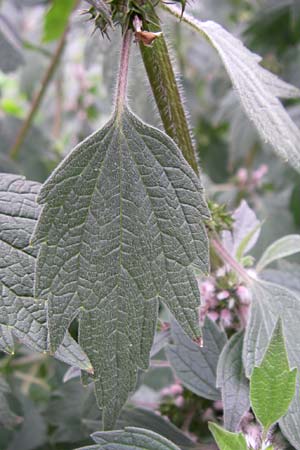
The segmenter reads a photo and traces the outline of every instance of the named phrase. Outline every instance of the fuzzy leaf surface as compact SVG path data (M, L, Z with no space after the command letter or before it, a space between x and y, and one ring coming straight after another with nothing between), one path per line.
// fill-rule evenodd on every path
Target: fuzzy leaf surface
M300 378L298 373L297 382L296 393L287 413L284 417L281 418L279 422L281 431L293 446L296 450L300 450Z
M1 324L0 331L1 335L0 344L3 350L7 352L13 352L13 341L12 334L34 350L42 352L48 350L48 334L46 322L46 313L45 302L33 298L34 275L37 249L29 244L40 210L36 200L38 194L40 190L40 183L29 181L18 175L0 174L0 320ZM68 333L55 356L69 364L78 366L85 370L90 370L91 366L86 356Z
M268 247L264 252L257 264L256 270L260 271L274 261L294 254L300 252L300 235L287 235L277 240Z
M210 422L209 425L209 429L213 435L216 442L220 450L247 450L247 444L244 436L240 433L233 433L226 430L218 425L214 423Z
M38 201L44 205L36 232L36 239L42 243L37 266L36 295L48 300L50 344L53 351L58 347L73 318L78 316L80 324L80 342L95 368L96 391L100 407L104 407L104 427L112 427L129 393L135 386L137 368L147 369L156 324L158 300L162 300L191 338L197 339L200 334L198 318L199 294L191 265L197 265L203 272L208 270L208 256L207 239L202 221L208 214L200 183L172 140L157 129L147 126L125 108L122 115L113 117L109 123L78 146L58 167L43 187Z
M170 345L166 348L166 353L171 365L175 371L176 375L186 387L196 394L207 399L216 400L221 398L221 393L216 384L216 376L218 360L222 350L226 342L226 335L218 327L215 323L208 318L206 318L203 329L203 339L204 345L202 349L196 343L192 342L174 320L172 324L172 335L174 344Z
M297 88L290 85L259 65L261 57L246 48L243 43L218 24L212 21L202 22L184 13L182 19L204 36L217 51L223 62L235 90L248 117L253 123L263 140L271 145L277 154L299 172L300 168L300 131L282 105L278 98L284 98L299 97L300 92ZM179 18L182 12L175 6L165 6L169 10Z
M267 431L271 425L275 424L287 411L295 393L296 383L297 369L290 370L288 358L285 346L281 320L278 320L268 347L260 367L254 367L250 380L250 395L251 405L256 417Z
M97 444L96 446L86 447L85 449L106 450L125 450L130 448L132 450L181 450L175 444L163 437L149 430L132 427L126 427L124 430L108 432L97 432L92 435L92 437Z
M244 414L250 408L249 391L249 383L245 375L242 358L243 340L243 333L240 332L233 335L224 347L220 356L217 369L217 386L221 388L224 412L224 427L229 431L235 432L238 428L241 419Z
M274 329L279 317L281 318L284 331L286 345L289 359L291 366L300 369L300 337L299 333L300 309L300 299L299 295L292 291L276 284L259 281L255 281L251 289L253 296L250 314L244 340L243 357L246 374L249 378L254 366L259 366L267 349L269 343Z

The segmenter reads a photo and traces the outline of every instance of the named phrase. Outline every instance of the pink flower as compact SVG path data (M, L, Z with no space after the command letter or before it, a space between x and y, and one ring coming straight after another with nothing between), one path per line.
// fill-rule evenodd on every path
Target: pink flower
M170 390L171 394L175 396L175 395L179 395L182 394L183 390L183 389L182 385L178 383L174 383L174 384L170 386Z
M248 177L248 172L246 168L240 168L237 172L236 177L238 181L239 184L244 185L247 183Z
M220 314L220 318L223 323L225 327L229 327L232 323L232 315L230 311L226 309L223 309Z
M184 397L180 395L180 396L177 397L174 402L177 407L181 408L184 404Z
M263 164L259 166L259 168L252 173L252 180L254 183L254 184L258 185L260 184L262 179L266 174L268 171L268 166L265 164Z
M205 280L207 281L202 282L199 287L200 293L204 300L206 300L210 298L214 293L215 291L215 287L213 283L209 280Z
M219 313L215 311L209 311L207 314L207 315L211 320L215 322L216 321L217 321L219 317Z
M252 298L250 290L246 287L242 285L241 285L236 289L236 293L242 303L247 305L251 302L251 298Z
M230 294L227 290L222 290L224 291L220 291L217 295L217 299L219 300L223 300L229 298Z

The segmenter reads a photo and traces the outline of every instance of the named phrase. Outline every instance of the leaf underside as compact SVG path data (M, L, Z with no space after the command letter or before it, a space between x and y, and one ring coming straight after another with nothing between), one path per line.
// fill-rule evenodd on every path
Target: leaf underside
M263 140L271 145L277 154L299 172L300 168L300 131L282 105L278 98L288 98L299 97L300 93L299 89L281 80L277 76L260 66L261 57L253 53L245 47L243 43L218 24L212 21L202 22L184 13L183 20L203 35L217 51L221 58L235 90L248 117L253 123ZM181 17L181 11L176 6L169 6L166 8L177 17Z
M202 196L202 188L198 179L185 161L176 145L162 132L146 125L125 108L123 115L113 117L107 125L80 144L60 165L42 188L39 198L44 207L34 236L41 244L37 267L36 296L48 299L50 344L53 351L61 342L72 320L78 315L80 326L80 343L90 359L95 370L95 383L99 405L104 408L104 428L112 427L129 393L135 386L137 368L147 369L154 334L159 300L164 302L190 337L199 338L198 318L199 294L191 266L196 265L205 273L208 269L207 239L202 221L209 214Z
M28 181L18 175L0 174L0 324L0 348L4 351L11 353L14 349L13 334L33 350L42 352L48 350L48 334L46 322L46 310L44 301L37 300L33 298L35 264L37 249L29 244L40 210L36 202L36 198L40 190L40 183ZM55 356L71 365L75 365L85 370L91 370L90 363L76 342L67 334Z
M197 395L201 397L213 400L217 400L221 399L221 394L216 385L216 376L218 360L222 350L226 342L226 336L213 321L206 317L203 329L203 348L190 340L174 320L172 324L172 330L173 344L168 346L165 351L172 367L175 371L176 375L186 387Z

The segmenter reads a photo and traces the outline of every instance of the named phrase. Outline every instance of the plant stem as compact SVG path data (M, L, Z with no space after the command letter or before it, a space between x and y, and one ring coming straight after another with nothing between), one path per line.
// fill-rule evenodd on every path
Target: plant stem
M126 101L126 97L128 77L129 58L130 54L130 49L132 38L132 31L128 29L124 34L123 39L121 53L117 85L116 100L116 114L118 118L122 114Z
M176 142L186 160L198 175L199 170L195 155L195 151L188 122L173 68L166 42L162 34L155 41L152 47L148 47L140 42L140 48L143 60L150 84L166 133ZM151 23L148 30L156 32L160 31L159 20L154 12L151 18L156 25Z
M230 266L242 279L247 285L252 284L253 280L252 279L241 265L230 255L221 242L218 236L216 234L212 237L211 242L211 244L215 250L222 260Z
M18 133L14 144L10 150L9 155L13 160L17 159L20 150L22 146L32 124L36 114L39 108L47 90L50 83L59 64L65 45L67 36L69 29L69 22L68 22L50 62L50 64L41 82L40 88L35 95L32 102L30 109L26 118L21 128ZM79 0L75 5L74 9L79 5Z

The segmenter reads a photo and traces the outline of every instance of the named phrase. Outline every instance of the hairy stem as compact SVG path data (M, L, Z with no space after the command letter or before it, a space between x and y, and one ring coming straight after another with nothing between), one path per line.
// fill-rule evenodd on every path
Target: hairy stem
M128 29L125 33L123 37L123 41L122 45L120 61L118 79L117 83L116 102L116 112L118 118L123 111L126 101L126 97L128 77L129 58L130 54L130 49L132 38L132 31Z
M211 244L221 259L233 269L241 278L244 282L248 284L252 284L253 280L252 279L241 265L230 255L221 242L218 236L216 235L214 236L213 236L211 240Z
M185 111L183 105L169 53L167 45L162 34L155 41L152 47L147 47L141 41L140 48L143 60L150 84L166 133L174 140L181 150L184 157L198 175L199 170L196 159L191 133ZM159 20L155 14L152 19L156 24L149 25L149 30L155 32L160 31Z
M56 49L53 55L47 70L41 82L40 88L36 93L33 99L30 109L26 118L21 128L18 133L14 143L10 150L9 154L12 159L16 159L32 124L43 99L58 66L65 46L67 36L69 29L69 23L67 23L66 27L59 41ZM74 9L79 5L79 0L75 5Z

